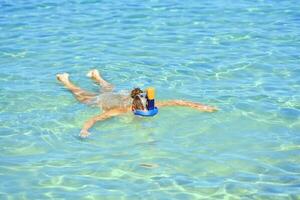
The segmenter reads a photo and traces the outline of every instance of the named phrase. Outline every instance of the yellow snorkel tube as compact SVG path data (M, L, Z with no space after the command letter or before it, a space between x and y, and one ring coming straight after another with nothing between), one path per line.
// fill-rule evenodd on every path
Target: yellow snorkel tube
M149 110L153 110L155 107L155 100L154 102L155 94L155 89L151 87L146 90L148 104L147 109Z

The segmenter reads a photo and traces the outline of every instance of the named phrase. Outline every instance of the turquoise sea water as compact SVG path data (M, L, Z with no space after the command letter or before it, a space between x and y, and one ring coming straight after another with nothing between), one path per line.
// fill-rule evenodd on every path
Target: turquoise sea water
M268 0L240 1L227 0L147 1L93 1L83 0L15 1L1 0L0 8L0 199L217 199L300 199L300 4L298 0L282 1ZM79 103L55 79L55 73L68 72L75 83L88 90L97 92L99 88L84 75L92 68L98 69L107 80L115 84L118 90L154 86L157 91L157 99L186 99L220 107L220 111L216 113L202 113L185 108L162 108L157 116L147 119L135 117L130 114L99 123L91 131L91 136L84 140L77 138L84 121L97 114L99 110Z

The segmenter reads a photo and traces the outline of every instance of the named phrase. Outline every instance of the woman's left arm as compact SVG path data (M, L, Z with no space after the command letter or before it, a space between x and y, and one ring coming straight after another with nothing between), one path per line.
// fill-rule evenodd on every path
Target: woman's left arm
M156 106L159 107L174 106L178 106L189 107L200 111L207 112L214 112L218 110L216 107L213 107L205 105L198 103L188 101L180 100L168 100L170 101L156 102Z

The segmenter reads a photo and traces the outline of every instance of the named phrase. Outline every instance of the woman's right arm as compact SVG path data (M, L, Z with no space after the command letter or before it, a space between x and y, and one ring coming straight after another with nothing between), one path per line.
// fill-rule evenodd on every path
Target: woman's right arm
M95 116L91 118L85 122L82 129L80 133L80 137L84 138L89 136L89 132L88 131L96 122L105 120L115 116L121 115L125 111L116 109L115 110L111 110L103 113L99 115Z

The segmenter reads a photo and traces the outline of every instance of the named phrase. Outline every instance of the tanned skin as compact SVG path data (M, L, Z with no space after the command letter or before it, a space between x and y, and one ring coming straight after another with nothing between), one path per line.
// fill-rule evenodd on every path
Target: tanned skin
M135 107L136 103L132 105L127 107L126 108L122 107L103 110L103 113L95 116L87 120L84 124L80 133L80 137L88 137L89 133L88 131L96 122L101 121L117 116L130 112L132 112L132 109L139 109ZM62 74L57 74L56 76L58 81L71 91L75 97L79 102L86 103L93 99L98 94L90 92L84 90L77 86L69 80L69 74L64 73ZM217 111L217 108L189 101L177 100L169 100L167 101L156 101L156 106L159 108L170 106L179 106L192 108L202 112L212 112ZM98 71L95 69L90 71L87 75L94 81L101 86L104 91L113 91L114 86L103 79ZM131 91L131 97L134 98L136 94L139 94L138 88Z

